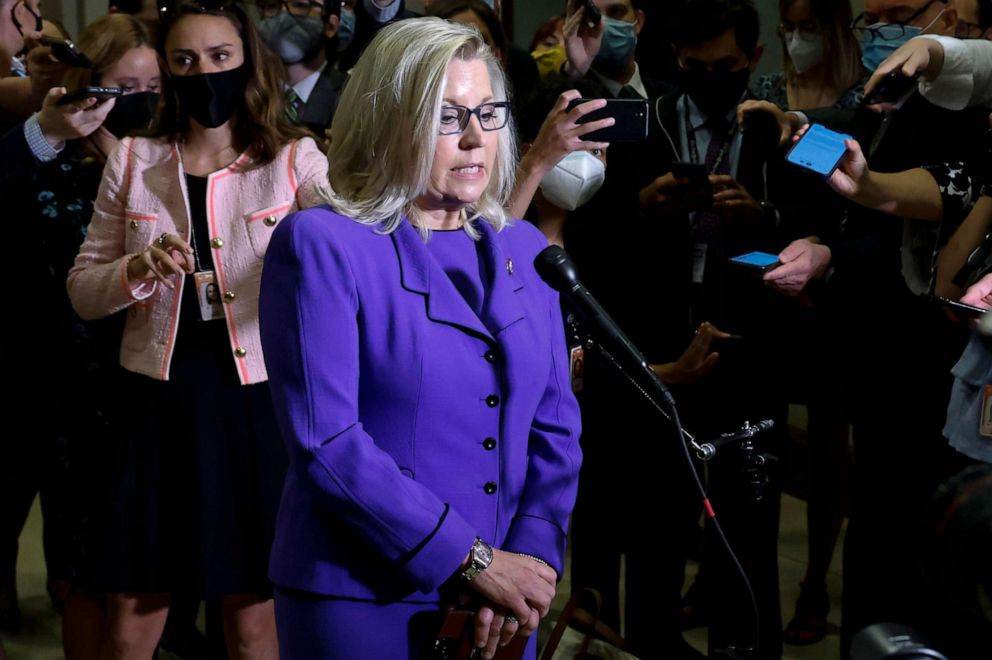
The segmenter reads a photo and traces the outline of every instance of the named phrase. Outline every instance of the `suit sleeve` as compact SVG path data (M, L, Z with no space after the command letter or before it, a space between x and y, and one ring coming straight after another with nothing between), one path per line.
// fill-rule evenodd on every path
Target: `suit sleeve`
M148 280L134 285L129 283L126 272L129 255L125 253L125 221L127 190L133 139L123 139L108 160L94 205L94 213L87 230L87 234L68 276L68 292L73 309L86 321L108 316L140 300L150 297L156 289L155 280Z
M502 549L538 557L546 561L562 578L568 521L575 502L582 455L579 443L580 425L579 407L570 385L568 353L558 295L548 287L546 314L551 332L551 364L546 385L531 427L528 447L529 463L523 494Z
M260 332L275 410L295 473L329 515L345 523L368 543L369 548L399 570L415 587L428 594L452 576L467 555L478 533L456 511L419 483L403 475L391 456L377 446L360 421L358 402L360 336L358 317L360 301L345 249L326 227L324 211L319 209L296 214L283 221L275 231L265 257L260 298Z
M32 175L38 164L30 149L24 130L24 121L9 129L0 139L0 147L5 155L4 167L0 168L0 197L6 199L12 196L30 182Z
M936 79L932 81L920 80L919 89L924 98L936 105L951 110L960 110L966 107L992 105L992 44L984 39L971 39L961 40L950 37L927 34L913 39L930 39L938 41L944 48L944 59L942 68Z

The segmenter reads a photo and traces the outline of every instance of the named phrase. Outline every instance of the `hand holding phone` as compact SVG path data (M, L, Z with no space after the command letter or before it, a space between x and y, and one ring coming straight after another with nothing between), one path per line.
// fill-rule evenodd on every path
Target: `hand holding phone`
M90 98L95 98L100 102L123 95L123 89L118 87L85 86L64 95L56 104L63 105L79 101Z
M978 316L983 316L991 310L942 297L937 297L937 301L943 305L954 311L971 317Z
M605 107L589 112L575 122L581 124L609 117L614 119L614 125L582 135L581 139L586 141L607 142L632 142L646 140L648 132L648 106L647 101L640 99L606 99ZM571 111L575 107L594 99L580 98L571 101L567 107L567 111Z
M920 71L911 76L906 76L900 68L890 72L877 83L870 93L864 97L862 104L866 106L884 104L896 104L910 95L917 87Z
M674 212L697 211L711 207L713 199L713 190L706 168L701 165L688 163L672 163L671 171L657 178L638 193L641 207L645 209L657 209Z
M573 6L576 11L584 11L586 24L591 28L596 26L602 21L602 14L596 6L593 0L575 0Z
M705 166L700 164L675 162L670 165L672 175L677 179L683 179L688 182L688 186L712 198L713 189L709 174Z
M752 272L752 273L761 275L782 265L777 256L772 254L756 251L733 257L729 259L730 263Z
M838 166L847 149L845 140L852 138L848 135L836 132L818 124L811 124L799 140L795 143L786 156L788 162L826 177L830 176Z
M45 36L41 40L42 45L50 47L53 55L59 61L70 66L80 68L92 68L92 62L70 39L57 39Z

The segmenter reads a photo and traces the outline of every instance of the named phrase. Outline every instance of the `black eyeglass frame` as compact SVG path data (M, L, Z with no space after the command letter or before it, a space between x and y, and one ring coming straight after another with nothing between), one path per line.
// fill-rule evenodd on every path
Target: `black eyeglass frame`
M928 10L935 2L939 1L947 4L947 0L929 0L925 4L907 19L903 22L891 23L885 25L893 25L899 27L899 35L887 36L877 28L873 28L865 25L858 25L858 23L864 21L867 12L863 12L856 17L852 22L850 26L851 30L862 33L872 33L876 39L887 41L901 39L905 34L905 29L911 23Z
M468 127L472 115L476 116L483 131L491 132L503 129L509 122L512 104L508 101L485 102L474 108L469 108L465 106L456 104L444 104L441 109L442 114L446 109L454 109L459 111L458 125L457 130L446 131L444 127L439 125L438 130L438 135L457 135L463 133ZM501 123L497 126L487 127L482 114L487 109L491 109L495 112L496 108L504 110Z
M307 1L307 12L298 14L290 9L291 5L294 0L270 0L267 2L256 2L258 10L260 16L264 18L271 18L277 16L279 12L269 13L264 9L265 5L271 6L280 5L286 12L292 16L300 18L311 16L314 8L320 9L320 16L324 13L325 4L314 0ZM303 4L303 0L295 0L296 3Z

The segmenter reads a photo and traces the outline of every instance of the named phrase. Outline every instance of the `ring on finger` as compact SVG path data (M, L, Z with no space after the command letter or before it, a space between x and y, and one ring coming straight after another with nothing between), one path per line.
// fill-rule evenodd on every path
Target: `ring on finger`
M519 624L518 618L513 614L507 614L504 618L504 625L509 624Z
M157 244L161 247L165 245L167 237L168 237L168 233L164 232L156 239Z

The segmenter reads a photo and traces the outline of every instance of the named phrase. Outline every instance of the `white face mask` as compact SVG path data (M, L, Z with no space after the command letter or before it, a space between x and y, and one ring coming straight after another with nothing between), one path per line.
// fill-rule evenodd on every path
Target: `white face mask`
M824 43L821 35L803 35L799 30L784 33L783 37L794 68L797 74L803 74L822 62L824 58Z
M605 164L589 151L582 150L569 153L552 169L543 177L540 186L545 199L552 204L565 210L573 211L589 201L601 187L605 179Z

